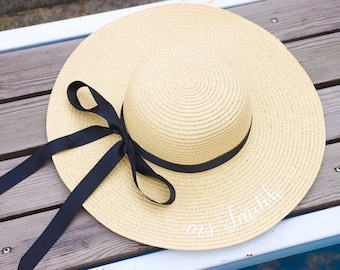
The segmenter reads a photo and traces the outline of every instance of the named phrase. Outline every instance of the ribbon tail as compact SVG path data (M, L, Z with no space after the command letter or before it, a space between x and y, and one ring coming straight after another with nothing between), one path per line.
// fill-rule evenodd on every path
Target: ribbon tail
M64 232L75 215L81 207L84 202L106 177L119 162L125 154L122 150L122 140L113 146L101 159L71 193L58 212L44 231L22 258L18 268L20 270L29 270L34 268Z
M49 142L45 145L40 148L36 151L27 159L16 167L1 177L0 178L0 194L5 192L35 172L44 165L43 164L55 154L64 150L80 146L91 142L112 134L112 132L109 128L98 126L93 126L77 132L57 139Z

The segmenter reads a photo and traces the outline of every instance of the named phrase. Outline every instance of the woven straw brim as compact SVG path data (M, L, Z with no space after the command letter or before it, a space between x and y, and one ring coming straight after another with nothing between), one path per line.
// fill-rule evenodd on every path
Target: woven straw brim
M224 247L246 241L270 229L292 211L305 195L313 183L319 170L325 148L325 131L323 113L318 95L307 74L282 43L262 28L230 12L205 6L181 4L158 7L127 16L106 26L85 39L67 60L57 79L51 95L47 117L47 133L50 140L75 132L92 125L107 125L101 118L74 110L68 102L66 92L68 85L75 80L80 80L90 85L108 100L119 113L126 92L136 67L160 48L166 48L175 44L202 43L224 55L234 73L241 76L249 91L253 121L250 137L241 152L229 162L205 172L188 174L175 172L150 164L154 170L173 184L177 194L175 202L168 206L154 204L146 199L134 185L128 160L124 158L84 204L87 211L108 228L123 236L146 244L170 249L197 250ZM61 178L71 191L112 145L121 138L117 135L113 135L87 145L57 154L53 159ZM166 193L161 187L138 175L143 190L153 198ZM167 116L159 116L162 121L167 122ZM151 140L146 133L145 140Z

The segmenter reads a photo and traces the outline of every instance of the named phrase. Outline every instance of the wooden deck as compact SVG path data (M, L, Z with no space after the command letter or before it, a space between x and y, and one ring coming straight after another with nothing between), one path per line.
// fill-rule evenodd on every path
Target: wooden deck
M296 0L267 0L229 9L232 11L260 25L280 39L295 56L310 76L317 89L322 102L326 122L327 144L322 166L315 183L306 197L294 210L290 215L299 215L333 206L340 205L340 173L335 170L335 166L340 166L340 15L340 2L336 0ZM46 143L45 120L50 91L58 73L68 56L83 39L76 40L7 53L0 55L0 176L22 161L38 147ZM60 179L52 163L51 161L39 171L12 189L0 196L0 250L0 269L16 269L21 257L42 232L67 197L69 192ZM36 269L75 269L92 266L133 256L155 250L155 248L126 239L110 231L100 224L84 210L81 210L63 235L38 265ZM5 247L10 247L10 252L6 252Z

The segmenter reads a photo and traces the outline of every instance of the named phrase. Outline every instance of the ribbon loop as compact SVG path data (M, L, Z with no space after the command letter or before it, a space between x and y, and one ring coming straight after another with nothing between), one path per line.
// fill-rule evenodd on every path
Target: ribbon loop
M67 92L68 98L73 107L81 111L94 113L100 116L106 120L110 128L116 133L120 134L126 131L124 124L118 116L115 110L111 104L101 96L98 92L88 85L83 82L79 81L74 81L68 86ZM98 105L90 109L87 109L82 106L77 95L77 93L81 87L87 87L97 104Z
M174 188L172 184L163 177L155 172L141 157L137 155L137 162L136 168L137 172L150 177L149 179L151 180L155 180L155 179L166 185L169 191L169 193L168 200L164 202L160 202L148 197L143 191L143 194L150 199L153 203L168 205L173 203L175 199L176 195L175 189ZM139 189L138 183L136 179L135 182Z
M142 157L137 154L136 154L134 146L135 143L131 140L133 139L128 139L127 146L127 155L128 155L131 166L132 174L133 179L136 186L143 194L146 197L151 201L158 204L162 204L167 205L171 204L175 200L176 194L175 190L171 183L165 179L165 178L158 174L144 161ZM159 181L161 183L165 184L169 191L169 195L167 200L163 202L161 202L151 198L142 191L139 186L136 172L137 172L143 175L148 176L153 180Z
M123 143L121 147L121 152L126 153L129 159L131 166L133 180L137 188L151 201L162 204L171 204L175 198L175 191L173 186L161 176L155 173L146 163L136 150L137 143L132 140L126 129L123 111L123 105L121 109L121 117L119 118L113 106L106 100L95 90L84 82L76 81L69 85L67 92L70 103L77 109L82 111L94 113L104 118L108 123L113 133L119 134L122 138ZM165 184L169 190L169 197L167 201L163 203L154 200L141 191L139 187L137 178L136 171L144 175L149 176ZM87 87L97 104L98 105L90 109L87 109L82 106L77 95L77 91L83 87Z

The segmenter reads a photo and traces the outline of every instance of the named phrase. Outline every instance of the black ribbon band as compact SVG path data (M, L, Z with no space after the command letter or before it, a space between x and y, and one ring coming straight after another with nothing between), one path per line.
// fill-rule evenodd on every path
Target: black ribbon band
M122 108L120 119L113 106L107 101L95 90L88 85L79 81L75 81L69 85L67 92L70 103L77 109L81 111L94 113L104 118L108 122L108 127L97 126L93 126L69 135L59 138L48 143L36 151L32 156L12 170L0 178L0 195L36 171L53 155L59 152L87 144L112 134L119 134L122 138L122 140L113 145L71 193L56 215L41 235L21 259L18 269L33 269L58 239L66 229L72 219L85 201L122 159L126 154L131 165L132 177L137 188L139 189L137 178L137 172L149 177L149 179L159 181L167 186L169 193L168 199L164 202L158 202L144 194L149 200L157 203L167 205L171 204L175 200L176 194L175 190L171 183L157 173L146 163L144 159L148 160L155 164L173 171L184 172L188 173L206 171L222 164L234 157L242 148L246 142L250 132L250 128L245 137L239 145L227 153L210 161L201 164L193 165L185 165L175 164L161 159L146 151L130 138L125 126ZM98 105L90 109L85 109L81 104L77 96L77 91L83 87L87 87Z

